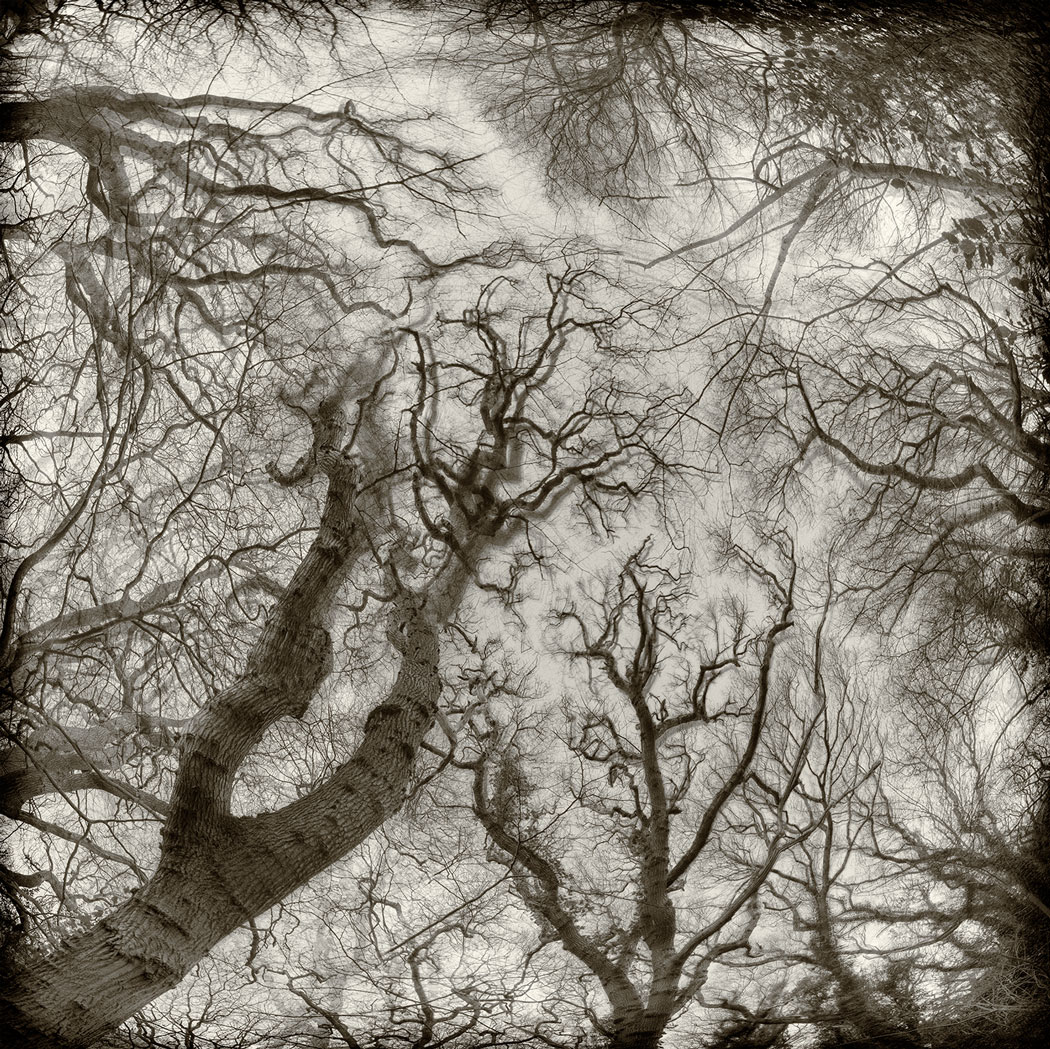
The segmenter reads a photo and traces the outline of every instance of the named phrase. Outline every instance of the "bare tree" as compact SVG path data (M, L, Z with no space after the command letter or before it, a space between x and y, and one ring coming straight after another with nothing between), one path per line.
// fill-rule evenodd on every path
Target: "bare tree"
M19 4L0 28L9 69L0 108L5 166L3 463L11 536L0 557L5 593L0 653L12 716L0 772L12 842L1 872L27 943L2 1022L29 1044L85 1045L137 1011L130 1041L373 1045L657 1043L696 1033L729 1045L788 1046L802 1025L829 1043L936 1043L929 988L948 986L980 1038L1043 1023L1045 864L1046 389L1033 209L1033 104L1023 87L1037 55L1027 7L996 18L976 5L763 4L579 3L350 5L186 0L88 5ZM725 599L699 567L719 519L750 535ZM989 702L1023 695L1008 747L982 751ZM276 1017L230 1034L244 1001L266 997ZM694 574L637 542L648 530L665 534ZM175 1021L158 1003L191 971ZM391 857L358 851L368 838L388 843ZM901 802L906 787L930 802L920 811ZM518 922L501 953L499 917ZM995 677L1006 652L1018 673Z
M467 161L406 141L393 124L360 116L351 102L329 110L208 93L178 98L102 85L6 103L7 139L25 148L15 185L26 201L11 275L25 290L57 292L56 331L29 293L16 317L22 417L5 450L38 500L25 503L8 579L2 640L7 673L27 730L5 769L7 813L70 858L63 879L55 856L17 883L51 888L59 909L51 928L60 939L104 910L106 916L30 967L11 986L8 1025L24 1039L85 1044L172 985L215 943L353 848L401 805L420 746L437 713L439 634L478 575L485 551L507 545L572 495L600 520L637 499L663 467L649 452L650 436L671 407L618 379L600 358L609 337L632 313L587 300L588 275L571 268L540 283L546 311L516 305L519 342L509 345L484 314L491 288L473 311L402 329L412 302L443 277L510 260L489 250L442 254L391 229L397 208L418 204L466 216L480 191L458 173ZM253 789L252 760L285 719L302 720L334 669L383 637L398 671L365 677L370 713L358 745L292 797ZM298 145L325 145L318 184L302 183ZM348 360L324 360L336 326L364 347ZM63 196L63 207L46 217L33 212L41 178ZM130 808L143 845L115 831ZM443 361L439 347L454 329L457 355ZM63 814L44 819L31 811L38 800ZM69 586L47 582L59 565L70 572ZM570 371L579 393L554 387ZM384 283L405 292L398 311ZM121 868L132 876L131 887L112 882ZM82 198L67 180L81 177Z
M769 588L770 616L764 627L748 623L743 609L710 608L713 636L698 635L686 602L692 580L670 575L643 550L633 555L597 601L561 614L560 622L579 634L568 655L593 671L589 701L566 700L566 723L559 745L570 763L553 798L541 754L552 746L540 726L493 724L480 738L481 753L474 763L474 807L515 887L540 927L540 944L557 943L597 983L606 1002L582 1005L593 1026L616 1046L657 1046L672 1019L694 1000L702 1000L713 970L748 952L763 912L761 895L778 862L817 830L827 816L826 805L792 819L793 795L805 789L805 772L822 759L813 749L815 723L778 713L787 680L775 672L775 655L794 618L794 574L789 547L773 548L787 563L775 572L741 551L736 554L755 581ZM588 842L582 857L572 840Z

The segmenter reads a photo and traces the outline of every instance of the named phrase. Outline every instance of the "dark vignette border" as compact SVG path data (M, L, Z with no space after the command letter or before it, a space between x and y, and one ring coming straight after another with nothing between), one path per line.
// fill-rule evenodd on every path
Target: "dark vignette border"
M1050 380L1050 22L1039 0L985 2L973 0L710 0L701 3L661 0L639 3L623 1L624 10L643 9L649 17L711 21L730 26L775 30L804 23L811 26L850 25L862 34L865 26L927 26L956 34L989 33L1011 45L1019 58L1013 105L1003 120L1027 154L1030 178L1025 224L1029 253L1028 321L1042 347L1043 375ZM227 22L265 47L264 19L271 23L275 17L291 31L336 30L340 15L368 8L364 0L95 0L105 19L136 18L147 33L162 37L166 32ZM22 86L15 48L21 37L48 35L61 25L72 5L66 0L7 0L0 12L0 140L5 150L16 149L7 133L5 103L19 95ZM16 419L14 383L4 348L0 354L0 534L18 497L19 479L6 452ZM1044 694L1050 693L1050 556L1030 567L1027 644L1037 652L1045 669ZM483 0L475 9L480 20L491 25L509 19L527 26L530 21L599 6L594 0ZM0 979L18 967L20 924L15 904L16 888L0 845ZM1050 769L1041 769L1046 795L1031 824L1030 887L1045 898L1050 897ZM1007 1043L1000 1033L993 1038L997 1049L1042 1046L1050 1035L1050 1003ZM1044 920L1032 922L1033 940L1022 951L1050 980L1050 937ZM18 725L11 718L15 697L0 661L0 717L3 721L3 747L17 746ZM11 225L5 208L0 214L0 311L16 307L18 290L8 278L3 240ZM969 1049L993 1045L992 1032L975 1029L960 1037ZM725 1046L759 1049L763 1044L760 1029ZM13 565L0 547L0 584L6 593ZM423 9L445 0L400 0L403 7ZM900 1049L905 1044L876 1038L869 1049ZM1039 488L1050 486L1050 463L1046 475L1032 479ZM975 82L992 71L974 68ZM1045 438L1050 440L1050 415L1044 420Z

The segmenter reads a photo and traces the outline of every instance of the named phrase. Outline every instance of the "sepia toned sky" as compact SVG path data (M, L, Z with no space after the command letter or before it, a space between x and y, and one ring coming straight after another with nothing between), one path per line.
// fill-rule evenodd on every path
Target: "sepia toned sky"
M26 292L23 415L40 431L14 452L27 493L11 520L22 557L75 517L26 582L19 613L27 639L51 631L27 674L25 718L41 755L71 752L165 804L178 766L177 745L236 677L268 615L314 544L326 494L310 466L323 405L336 395L357 443L344 449L363 478L385 469L372 551L348 576L326 618L333 668L302 718L277 721L238 768L231 815L251 818L304 798L350 758L402 663L387 639L390 565L422 595L451 575L456 508L441 495L494 445L492 361L537 380L514 421L523 436L484 494L506 500L637 432L637 446L519 511L514 528L471 536L469 575L441 624L442 714L427 736L406 804L359 847L229 937L127 1028L219 1046L256 1029L259 1047L312 1031L328 1011L364 1046L392 1044L434 1021L454 1046L486 1033L577 1046L610 1015L602 982L540 913L544 886L475 817L478 790L523 847L546 856L583 934L614 956L638 919L654 785L645 754L645 718L676 722L653 751L670 797L669 865L688 852L710 812L716 829L666 896L676 915L675 949L700 937L681 973L662 1049L690 1049L740 1012L779 1009L798 1047L814 1038L804 1016L823 1002L811 914L820 877L847 965L871 980L905 958L921 1008L970 993L961 942L987 936L958 883L928 877L915 855L1014 848L1032 796L1014 767L1032 732L1027 668L954 623L952 599L993 582L1009 531L990 499L1029 486L1024 439L1038 424L1013 420L1014 401L1036 396L1016 257L1020 148L997 126L968 141L934 88L908 83L935 129L910 132L907 98L863 142L836 111L821 122L784 67L798 43L790 34L697 26L615 66L603 33L481 24L455 9L378 5L341 20L335 36L268 29L267 43L216 26L175 39L126 22L93 39L86 7L59 37L26 43L24 95L93 107L96 93L114 99L97 161L55 135L30 144L15 208L39 217L4 239ZM39 937L53 945L123 902L156 866L163 809L131 816L127 797L91 788L43 795L6 840L19 869L51 872L30 901ZM107 210L106 159L118 158L137 212ZM959 534L976 566L945 583L942 557ZM831 66L852 47L828 29L806 46ZM72 630L122 602L129 626ZM641 693L623 685L623 668L655 652ZM639 946L622 967L641 987L655 956ZM421 428L447 489L416 467ZM173 733L165 748L133 719L132 709ZM141 603L183 577L154 619Z

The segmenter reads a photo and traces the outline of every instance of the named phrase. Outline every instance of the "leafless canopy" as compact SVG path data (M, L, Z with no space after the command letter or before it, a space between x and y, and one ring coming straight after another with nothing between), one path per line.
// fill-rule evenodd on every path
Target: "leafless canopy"
M0 151L3 161L0 624L5 995L0 1035L27 1047L613 1047L617 1049L982 1049L1042 1046L1050 1025L1050 712L1048 708L1050 377L1046 319L1044 35L1029 5L588 0L491 3L258 0L26 0L0 20Z

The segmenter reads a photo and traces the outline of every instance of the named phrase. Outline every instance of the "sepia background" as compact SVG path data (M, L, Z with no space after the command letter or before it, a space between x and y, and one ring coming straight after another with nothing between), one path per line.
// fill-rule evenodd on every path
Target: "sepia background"
M2 767L5 1002L0 1027L13 1046L226 1049L549 1046L558 1049L1017 1049L1044 1044L1050 1021L1048 585L1050 361L1045 350L1044 44L1038 11L974 3L356 2L181 0L16 3L2 24L3 268L1 656L7 719Z

